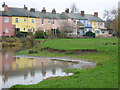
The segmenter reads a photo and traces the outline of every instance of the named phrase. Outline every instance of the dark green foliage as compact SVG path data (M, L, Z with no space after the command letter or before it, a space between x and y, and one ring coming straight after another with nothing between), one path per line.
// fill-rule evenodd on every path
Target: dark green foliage
M86 35L85 36L91 37L95 38L95 33L94 33L90 31L86 32Z
M46 32L40 31L36 31L35 36L35 38L45 38L46 36Z
M23 37L26 37L28 34L28 32L17 32L16 35L16 37L21 37L19 38Z
M67 54L73 54L74 53L73 50L68 50L64 53Z
M56 29L56 34L58 35L62 34L61 33L59 29Z
M38 51L34 50L32 50L32 49L28 51L29 54L38 53Z

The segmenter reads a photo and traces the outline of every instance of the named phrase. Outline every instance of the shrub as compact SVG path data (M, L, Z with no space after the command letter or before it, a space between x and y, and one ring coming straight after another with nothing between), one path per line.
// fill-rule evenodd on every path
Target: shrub
M59 35L62 33L60 31L57 27L56 32L56 34Z
M34 50L33 51L32 49L28 51L29 54L36 53L38 53L38 51Z
M45 38L46 36L46 32L40 31L36 31L35 34L35 38Z
M95 38L95 33L94 33L90 31L86 32L86 35L85 36L91 37Z
M72 54L75 53L71 50L68 50L64 53L67 54Z

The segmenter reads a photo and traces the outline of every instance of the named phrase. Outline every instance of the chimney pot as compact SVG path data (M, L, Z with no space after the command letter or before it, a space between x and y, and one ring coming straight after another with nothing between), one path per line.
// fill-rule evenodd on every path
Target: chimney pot
M27 9L26 5L24 5L24 9L26 9L27 11L28 7Z
M46 11L45 7L43 7L42 12L42 13L46 13Z
M35 8L31 8L30 11L31 12L35 12Z
M9 11L8 10L8 6L4 3L6 2L3 2L2 7L3 7L5 12Z
M84 11L81 11L81 15L84 16Z
M53 14L56 14L56 10L54 8L52 11Z
M94 16L98 17L98 12L94 12Z
M65 11L65 13L69 13L69 9L68 7Z

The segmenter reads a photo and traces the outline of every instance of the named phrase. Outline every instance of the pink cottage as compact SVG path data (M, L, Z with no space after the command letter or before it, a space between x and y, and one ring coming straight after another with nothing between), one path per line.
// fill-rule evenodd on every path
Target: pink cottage
M10 14L9 14L5 11L0 11L0 37L3 36L9 36L10 37L15 35L15 32L14 27L16 26L12 25L12 18Z

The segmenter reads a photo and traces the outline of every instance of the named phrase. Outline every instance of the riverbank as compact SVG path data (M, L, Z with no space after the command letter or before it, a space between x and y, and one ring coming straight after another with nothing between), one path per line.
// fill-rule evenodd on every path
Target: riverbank
M26 55L35 56L54 57L67 57L75 59L88 59L89 61L96 62L97 64L97 66L95 68L91 69L82 69L84 70L78 69L69 69L64 71L74 73L74 75L65 77L62 77L50 78L39 83L35 85L16 85L11 88L118 88L118 39L108 38L96 38L94 39L55 39L49 40L41 45L39 45L31 49L30 50L38 51L34 53L29 53L29 50L21 51L15 54L16 55ZM65 50L69 50L82 49L86 50L94 49L98 51L99 52L88 52L76 54L72 53L65 53L67 54L56 52L51 52L47 50L41 50L41 48L46 48L48 47L54 49Z

